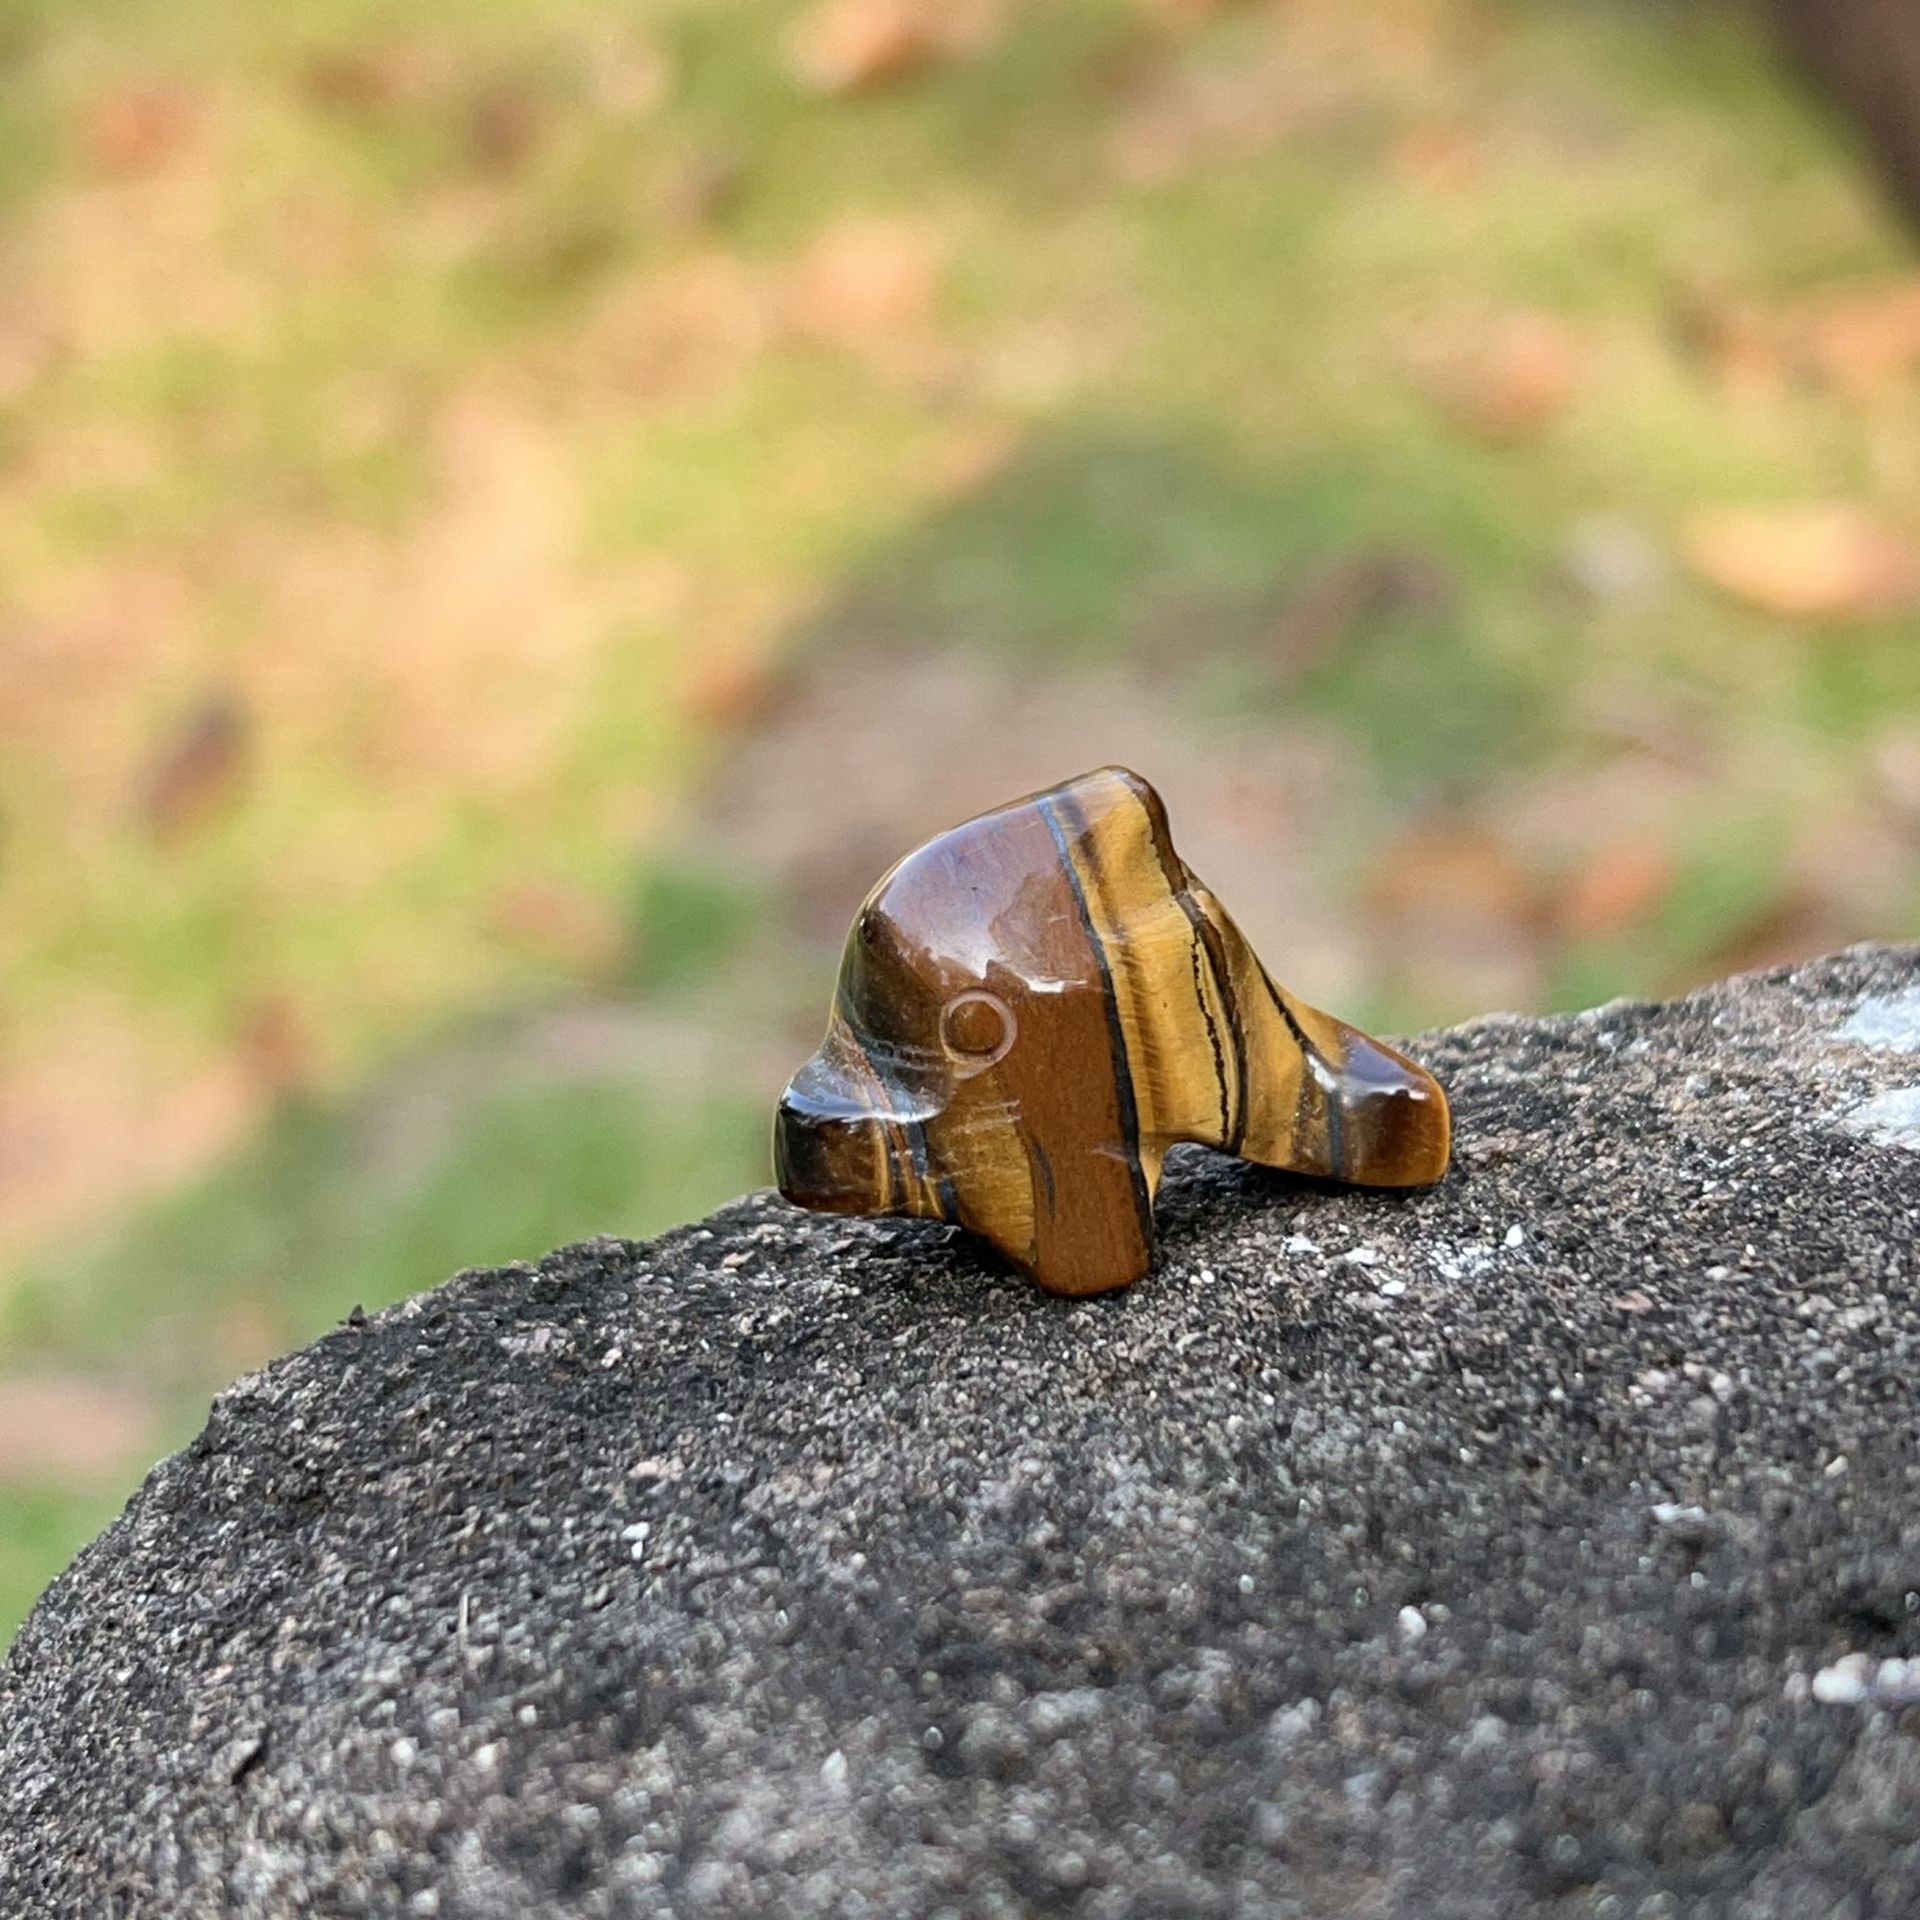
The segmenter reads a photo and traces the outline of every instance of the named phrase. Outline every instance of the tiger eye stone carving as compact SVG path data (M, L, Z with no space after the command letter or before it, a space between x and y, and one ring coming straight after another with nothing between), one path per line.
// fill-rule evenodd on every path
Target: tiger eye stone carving
M1149 1270L1153 1250L1152 1201L1169 1146L1194 1141L1276 1168L1361 1184L1412 1187L1440 1179L1449 1161L1448 1102L1434 1078L1395 1050L1294 998L1274 983L1225 910L1174 851L1161 798L1137 774L1109 767L990 812L941 834L894 866L861 907L847 943L825 1040L787 1086L773 1142L779 1187L789 1200L823 1211L912 1215L951 1222L982 1236L1050 1292L1084 1296L1128 1285Z

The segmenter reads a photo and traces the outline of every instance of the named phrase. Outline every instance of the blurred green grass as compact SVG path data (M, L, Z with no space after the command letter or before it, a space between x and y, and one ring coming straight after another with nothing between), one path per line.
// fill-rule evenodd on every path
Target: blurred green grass
M71 1363L108 1370L138 1352L143 1388L192 1392L201 1385L209 1335L236 1306L264 1303L277 1314L264 1331L275 1349L343 1319L353 1308L382 1306L418 1289L420 1276L491 1265L599 1233L651 1233L763 1182L767 1115L729 1102L676 1105L649 1088L568 1083L477 1092L424 1127L426 1140L397 1142L364 1103L287 1111L233 1165L143 1210L136 1236L49 1260L9 1293L0 1322L9 1351L57 1353Z
M1841 496L1920 515L1920 478L1897 454L1920 420L1910 383L1868 408L1793 376L1753 398L1714 378L1676 317L1698 295L1762 307L1911 268L1906 247L1844 153L1735 13L1537 3L1231 10L1186 29L1121 0L1017 10L984 51L891 90L820 100L793 84L779 33L794 10L686 1L619 13L566 0L390 11L359 0L265 8L0 0L0 202L30 235L92 234L149 296L127 313L104 284L40 315L60 341L0 403L0 620L55 629L95 586L163 611L152 646L94 655L99 687L53 688L0 738L0 954L10 1032L31 1035L102 999L166 1060L232 1049L251 1008L290 1003L322 1067L211 1173L34 1254L0 1290L5 1370L81 1370L134 1383L178 1442L238 1368L467 1266L526 1258L592 1232L647 1233L763 1180L764 1115L726 1088L708 1099L628 1056L602 1074L489 1071L499 1007L587 991L720 1023L769 903L655 857L677 797L726 744L692 687L713 657L763 658L886 633L1089 672L1186 661L1169 701L1246 726L1329 725L1365 769L1330 885L1360 894L1367 833L1443 804L1497 809L1515 781L1596 757L1591 709L1623 683L1697 711L1724 775L1674 837L1678 881L1642 923L1561 941L1543 995L1557 1005L1661 988L1714 963L1787 896L1794 821L1856 795L1889 716L1920 714L1920 656L1907 618L1842 620L1816 636L1673 570L1653 603L1565 590L1568 528L1611 515L1663 555L1700 505ZM1420 360L1520 309L1548 313L1578 341L1572 398L1536 431L1489 437L1434 403ZM176 847L130 825L126 794L166 718L207 685L238 687L260 732L250 784ZM1273 616L1323 568L1359 551L1429 559L1446 589L1379 613L1364 646L1281 670ZM810 311L809 251L843 219L875 220L934 263L932 311L876 326ZM26 1486L0 1494L0 1635L114 1505L108 1494ZM500 934L500 902L531 877L642 939L605 970ZM556 531L476 605L459 589L524 522ZM1441 1012L1387 969L1352 1011L1397 1027ZM1920 905L1912 877L1880 906L1889 931ZM502 631L474 669L467 634L493 616ZM1421 140L1460 176L1422 181Z

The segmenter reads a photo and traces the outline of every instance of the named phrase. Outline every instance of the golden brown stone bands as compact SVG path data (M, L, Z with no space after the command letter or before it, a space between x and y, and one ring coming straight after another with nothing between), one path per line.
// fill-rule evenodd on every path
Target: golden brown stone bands
M1134 1282L1152 1264L1152 1200L1169 1146L1192 1141L1274 1167L1362 1184L1405 1186L1437 1181L1449 1161L1449 1109L1437 1081L1395 1050L1289 996L1272 981L1230 917L1175 853L1160 797L1136 774L1110 767L992 811L936 837L886 874L859 912L849 938L825 1041L786 1089L773 1141L780 1191L808 1208L935 1217L981 1234L1049 1291L1092 1294Z

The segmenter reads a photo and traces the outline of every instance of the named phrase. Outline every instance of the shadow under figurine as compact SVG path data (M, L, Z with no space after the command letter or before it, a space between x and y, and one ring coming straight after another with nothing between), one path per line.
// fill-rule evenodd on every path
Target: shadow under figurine
M1147 1273L1153 1254L1152 1200L1169 1146L1197 1142L1276 1168L1373 1186L1433 1183L1449 1162L1449 1109L1437 1081L1401 1054L1276 987L1228 914L1174 851L1161 798L1137 774L1109 767L987 813L937 836L893 867L861 907L847 943L825 1041L785 1090L773 1143L780 1192L809 1209L936 1218L980 1234L1048 1291L1083 1296L1126 1286Z

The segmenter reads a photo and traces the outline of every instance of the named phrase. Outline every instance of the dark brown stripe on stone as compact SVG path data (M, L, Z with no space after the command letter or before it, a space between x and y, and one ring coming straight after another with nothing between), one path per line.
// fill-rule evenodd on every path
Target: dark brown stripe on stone
M1109 960L1071 852L1069 836L1088 845L1088 857L1097 877L1099 864L1092 854L1087 824L1065 792L1038 796L1039 809L1053 840L1100 977L1102 1006L1109 1038L1116 1098L1131 1186L1143 1245L1150 1248L1153 1243L1152 1211L1141 1159L1137 1099Z

